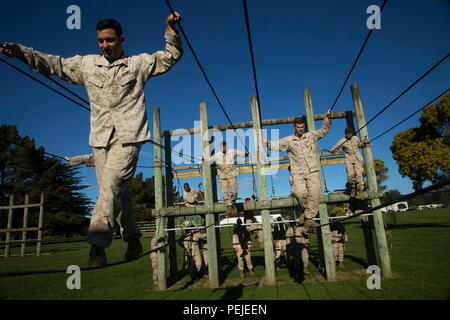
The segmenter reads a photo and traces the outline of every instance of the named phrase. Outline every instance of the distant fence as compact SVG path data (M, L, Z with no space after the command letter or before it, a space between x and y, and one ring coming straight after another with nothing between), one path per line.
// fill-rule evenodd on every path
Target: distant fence
M154 218L153 220L147 221L143 221L137 222L137 224L141 232L143 237L153 237L154 233L154 232L156 229L156 224Z
M21 243L21 248L20 257L24 257L26 254L26 247L27 243L36 243L36 256L41 256L42 235L43 219L44 208L43 210L44 202L44 194L41 192L40 203L30 204L29 201L29 196L30 195L26 194L25 199L25 203L22 205L14 205L14 196L10 194L10 202L9 206L0 206L0 210L8 210L8 220L6 229L0 229L0 233L6 233L5 247L4 258L10 257L10 252L11 244ZM34 207L39 207L39 219L37 227L28 227L28 214L29 209ZM22 228L12 228L13 220L13 215L14 209L21 209L24 208L23 217L23 224ZM27 231L37 231L38 233L37 239L27 239ZM11 234L15 232L21 232L22 234L21 240L11 240Z

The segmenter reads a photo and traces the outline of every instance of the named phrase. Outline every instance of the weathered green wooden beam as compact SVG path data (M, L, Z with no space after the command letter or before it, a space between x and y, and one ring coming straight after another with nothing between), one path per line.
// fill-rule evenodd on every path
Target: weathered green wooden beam
M210 288L218 288L220 284L219 271L217 242L218 242L215 228L207 228L206 230L208 250L208 283ZM201 135L202 155L203 157L210 156L211 151L210 146L210 132L208 129L208 122L207 107L205 101L200 104ZM216 183L212 179L212 165L203 162L203 179L205 208L210 208L214 206L214 198L213 183ZM212 211L205 214L205 221L206 225L214 225L216 220L215 213Z
M162 166L161 168L162 156L161 148L155 145L154 148L154 163L155 167L154 170L155 192L155 209L160 209L164 206L163 185ZM157 251L158 259L158 277L159 287L162 291L167 289L166 268L166 259L165 248L164 248ZM154 135L153 139L157 144L161 144L160 114L160 108L153 108L153 131ZM166 217L158 216L156 219L157 243L158 247L163 246L165 243L164 221Z
M325 264L325 268L327 280L332 281L336 279L336 274L334 256L331 239L331 233L329 224L329 220L326 203L321 202L318 209L320 218L320 224L327 224L321 228L321 238L322 242L323 256ZM305 88L303 92L305 107L308 132L315 130L314 116L311 97L310 90ZM319 155L316 151L316 160L319 168L318 175L320 182L320 195L324 197L323 183Z
M8 213L7 230L12 228L13 218L14 195L10 195L10 202L9 206ZM9 257L10 253L10 243L9 245L11 238L11 232L7 232L6 235L5 253L4 256L5 258Z
M27 205L29 205L29 195L27 192L25 196L25 201L24 206L25 204L23 219L23 227L24 229L28 227L28 209ZM22 232L22 238L23 242L21 245L21 252L20 256L23 257L25 256L26 252L26 243L27 231L25 230L23 231Z
M210 126L209 129L215 129L221 131L230 130L234 128L239 129L248 128L254 126L252 121L247 122L236 123L231 126L230 124ZM262 126L277 125L288 124L292 124L295 118L302 117L300 116L294 116L292 117L262 120ZM168 131L170 136L175 136L200 133L200 128L190 128L188 129L177 129ZM344 118L347 116L345 111L341 112L334 112L329 118L334 119ZM314 120L324 120L325 114L314 114Z
M268 199L267 187L264 162L264 154L261 130L262 128L258 101L256 96L251 96L251 106L253 122L253 128L256 153L257 169L257 178L259 193L260 202ZM272 231L270 220L270 210L262 210L261 213L263 232L264 242L264 257L265 259L266 283L270 285L275 285L276 281L273 246Z
M40 256L41 255L42 241L42 232L43 226L44 206L44 193L41 193L40 200L40 206L38 228L39 228L37 240L36 252L36 256Z
M197 170L187 171L179 171L173 172L173 179L183 179L202 176L202 171L198 169ZM272 163L274 164L264 164L265 171L288 169L289 165L289 162L283 162L278 164ZM321 159L321 165L325 165L344 164L346 160L342 157L338 157L340 158L335 158ZM246 173L250 173L256 170L251 166L255 167L256 164L250 165L245 165L237 166L237 170L239 174Z
M389 253L381 210L375 210L373 213L374 226L375 230L377 247L380 261L380 267L383 277L391 278L392 274ZM368 134L361 99L359 89L357 84L351 84L351 91L357 119L357 123L360 133L361 140L368 139ZM366 168L368 186L370 191L377 192L378 187L377 185L376 176L371 147L369 146L362 149ZM372 207L380 205L380 198L376 198L371 200Z
M165 206L169 206L173 205L174 201L173 196L173 183L172 162L171 141L170 137L165 130L163 136L165 149L164 150L164 155L165 163L164 170L165 172L164 177L165 181L164 185L165 191L164 193L165 197ZM178 275L177 256L177 247L175 231L169 231L167 236L168 240L169 262L170 267L169 270L170 274L170 278L173 280L177 279ZM169 217L167 221L167 228L172 230L175 226L174 217Z
M210 206L182 207L181 206L157 209L152 209L152 216L177 216L202 215L208 213L222 213L226 211L226 207L224 203L221 203ZM271 210L284 208L297 207L298 203L295 197L291 197L285 198L253 202L243 203L235 203L239 211L250 211L268 209L266 210ZM332 194L321 196L320 203L330 204L339 203L345 203L350 201L350 197L348 195L338 194ZM362 200L369 200L382 197L382 193L363 192Z

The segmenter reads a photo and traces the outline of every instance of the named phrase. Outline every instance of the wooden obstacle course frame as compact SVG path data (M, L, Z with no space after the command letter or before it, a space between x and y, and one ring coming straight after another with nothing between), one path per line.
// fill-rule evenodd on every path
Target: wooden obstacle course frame
M155 168L155 188L156 208L151 212L155 218L161 246L164 242L164 227L171 230L174 223L168 224L168 220L178 216L205 215L205 226L217 223L219 214L225 212L226 208L225 204L215 204L217 197L217 187L215 183L214 166L204 162L200 165L183 166L172 168L170 150L170 136L189 135L200 133L202 144L202 154L209 154L210 133L213 129L221 131L233 129L253 127L256 153L256 162L245 161L237 163L240 174L256 171L259 190L259 201L248 203L237 203L238 210L261 210L264 239L265 274L265 283L271 285L276 284L275 269L272 246L272 234L270 220L270 209L299 207L295 197L268 200L265 170L270 170L273 163L277 164L280 170L288 167L287 157L268 160L263 158L263 149L261 137L262 125L291 124L296 117L263 120L259 118L259 107L256 97L252 96L250 100L253 121L226 125L208 126L206 102L200 103L201 128L161 131L160 124L159 108L154 108L153 113L155 142L160 143L163 135L166 149L165 172L165 191L163 187L162 168ZM319 166L318 174L321 182L319 210L320 224L325 224L320 228L319 239L319 246L327 280L332 281L336 279L336 269L332 247L327 204L349 202L352 198L343 194L334 194L324 195L321 165L342 164L345 160L342 153L323 153L321 158L317 151L317 159ZM172 180L203 176L205 205L193 207L172 207L173 199L168 200L167 196ZM217 228L207 228L208 258L208 282L210 288L219 288L221 275L220 260L220 239ZM381 211L377 210L373 212L378 257L383 277L392 277L389 254ZM362 105L357 84L352 84L351 89L355 111L333 112L329 119L346 119L348 127L355 129L353 117L356 117L361 136L368 140ZM371 206L379 205L382 194L378 190L371 149L368 145L363 151L364 162L366 166L368 190L364 192L361 201L369 201ZM307 127L309 131L315 130L315 121L324 119L325 114L314 114L309 89L303 89ZM372 232L368 224L362 221L367 256L370 264L376 263L377 257L373 244ZM165 254L161 249L158 258L158 272L160 289L167 289ZM169 248L169 256L171 268L176 268L176 248ZM155 165L161 163L161 148L154 147ZM174 239L175 231L168 232L169 239ZM164 190L166 194L166 201L162 201Z

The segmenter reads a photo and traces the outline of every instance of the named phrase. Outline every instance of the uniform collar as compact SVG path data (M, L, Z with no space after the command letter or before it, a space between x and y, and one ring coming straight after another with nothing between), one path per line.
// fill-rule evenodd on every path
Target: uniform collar
M103 55L101 56L97 56L95 60L95 64L98 65L107 67L114 66L122 64L126 66L128 66L128 56L125 55L125 53L124 51L122 57L112 63L109 62Z

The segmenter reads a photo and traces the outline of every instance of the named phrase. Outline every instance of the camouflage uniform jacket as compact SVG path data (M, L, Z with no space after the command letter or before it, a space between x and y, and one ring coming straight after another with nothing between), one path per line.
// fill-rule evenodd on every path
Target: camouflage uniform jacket
M87 154L89 155L84 155L72 157L69 158L70 164L72 166L74 166L84 164L86 165L86 167L95 167L94 156L93 154Z
M239 173L235 165L235 157L240 157L245 158L245 152L232 149L227 149L225 154L221 151L216 153L210 157L206 157L205 161L209 163L215 162L218 167L217 171L220 179L228 179L237 177Z
M93 54L68 58L38 52L32 48L19 45L20 51L17 57L29 65L31 69L45 75L55 75L65 81L75 84L81 84L85 86L89 97L91 110L89 144L93 147L106 147L113 129L117 132L120 143L124 144L149 141L151 137L148 127L148 122L145 104L144 88L147 81L152 77L167 72L182 56L181 38L166 31L165 35L166 41L165 51L158 51L152 54L143 53L135 56L125 56L111 63L103 56Z
M346 162L348 162L348 161L352 163L361 162L363 161L362 157L359 151L359 148L365 147L366 143L360 141L357 136L352 136L350 140L349 140L345 137L339 140L334 147L330 149L330 152L333 152L337 150L337 148L341 147L344 153Z
M189 192L184 191L183 194L183 200L185 201L185 205L188 206L193 206L197 204L198 198L200 194L200 191L198 190L194 190L192 187Z
M268 149L273 150L287 151L290 165L291 176L297 174L303 174L317 172L319 169L316 156L317 152L317 141L325 136L331 128L331 120L323 121L322 126L319 130L308 132L303 134L300 137L294 134L284 138L276 142L266 141L267 147Z

